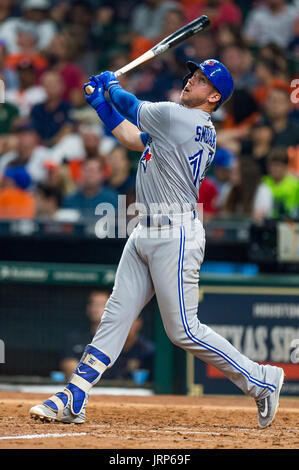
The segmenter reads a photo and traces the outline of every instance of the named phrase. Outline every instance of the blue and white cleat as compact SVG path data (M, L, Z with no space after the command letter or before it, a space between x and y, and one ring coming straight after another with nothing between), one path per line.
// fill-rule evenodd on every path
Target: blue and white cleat
M257 406L258 410L258 423L259 427L264 428L270 426L274 419L278 409L279 405L279 398L282 387L284 382L284 378L285 374L282 368L278 368L280 374L278 383L277 387L274 392L270 393L267 397L256 401Z
M97 383L103 373L107 368L110 363L109 357L92 345L87 345L83 355L67 386L64 388L63 392L59 392L52 396L41 404L35 406L30 409L29 413L32 418L39 419L46 422L57 421L65 423L72 423L79 424L85 422L85 408L87 403L90 390L95 383Z
M83 406L78 414L73 414L72 399L72 395L66 387L63 392L60 392L52 396L47 400L41 404L32 407L29 412L31 418L38 419L44 422L50 422L57 421L65 423L72 423L79 424L84 423L85 419L85 408L87 401L87 396L84 400Z

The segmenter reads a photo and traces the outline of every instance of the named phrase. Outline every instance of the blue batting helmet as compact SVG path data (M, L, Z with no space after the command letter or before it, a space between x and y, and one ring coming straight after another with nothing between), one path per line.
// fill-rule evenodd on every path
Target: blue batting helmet
M184 77L183 84L185 86L187 82L192 76L196 70L200 69L203 73L209 80L219 92L221 94L221 98L217 104L216 109L230 98L232 94L234 89L234 85L232 77L227 67L220 62L214 59L209 59L199 64L189 60L186 64L190 71L190 73Z

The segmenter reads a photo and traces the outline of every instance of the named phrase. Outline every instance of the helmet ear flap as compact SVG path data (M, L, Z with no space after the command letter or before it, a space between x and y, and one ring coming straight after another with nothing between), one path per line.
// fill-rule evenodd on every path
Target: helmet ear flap
M188 81L192 76L194 72L191 72L187 74L183 79L183 88L185 87Z

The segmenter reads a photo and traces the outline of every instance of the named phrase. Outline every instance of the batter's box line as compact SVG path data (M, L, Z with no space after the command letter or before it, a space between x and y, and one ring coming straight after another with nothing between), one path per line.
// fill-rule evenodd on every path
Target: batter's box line
M8 436L4 436L0 437L0 440L6 440L25 439L38 439L42 438L59 437L74 437L87 435L88 434L84 432L82 433L50 433L22 435Z

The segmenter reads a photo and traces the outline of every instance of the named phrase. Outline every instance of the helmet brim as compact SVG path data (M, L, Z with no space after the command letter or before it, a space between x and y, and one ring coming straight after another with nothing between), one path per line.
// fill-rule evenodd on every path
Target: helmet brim
M209 81L214 88L220 93L220 92L217 87L213 84L205 72L205 71L201 65L196 63L197 62L189 61L186 64L192 75L193 75L196 70L200 70L205 76Z
M190 72L193 73L197 70L200 69L200 65L195 62L191 61L187 61L186 64Z

